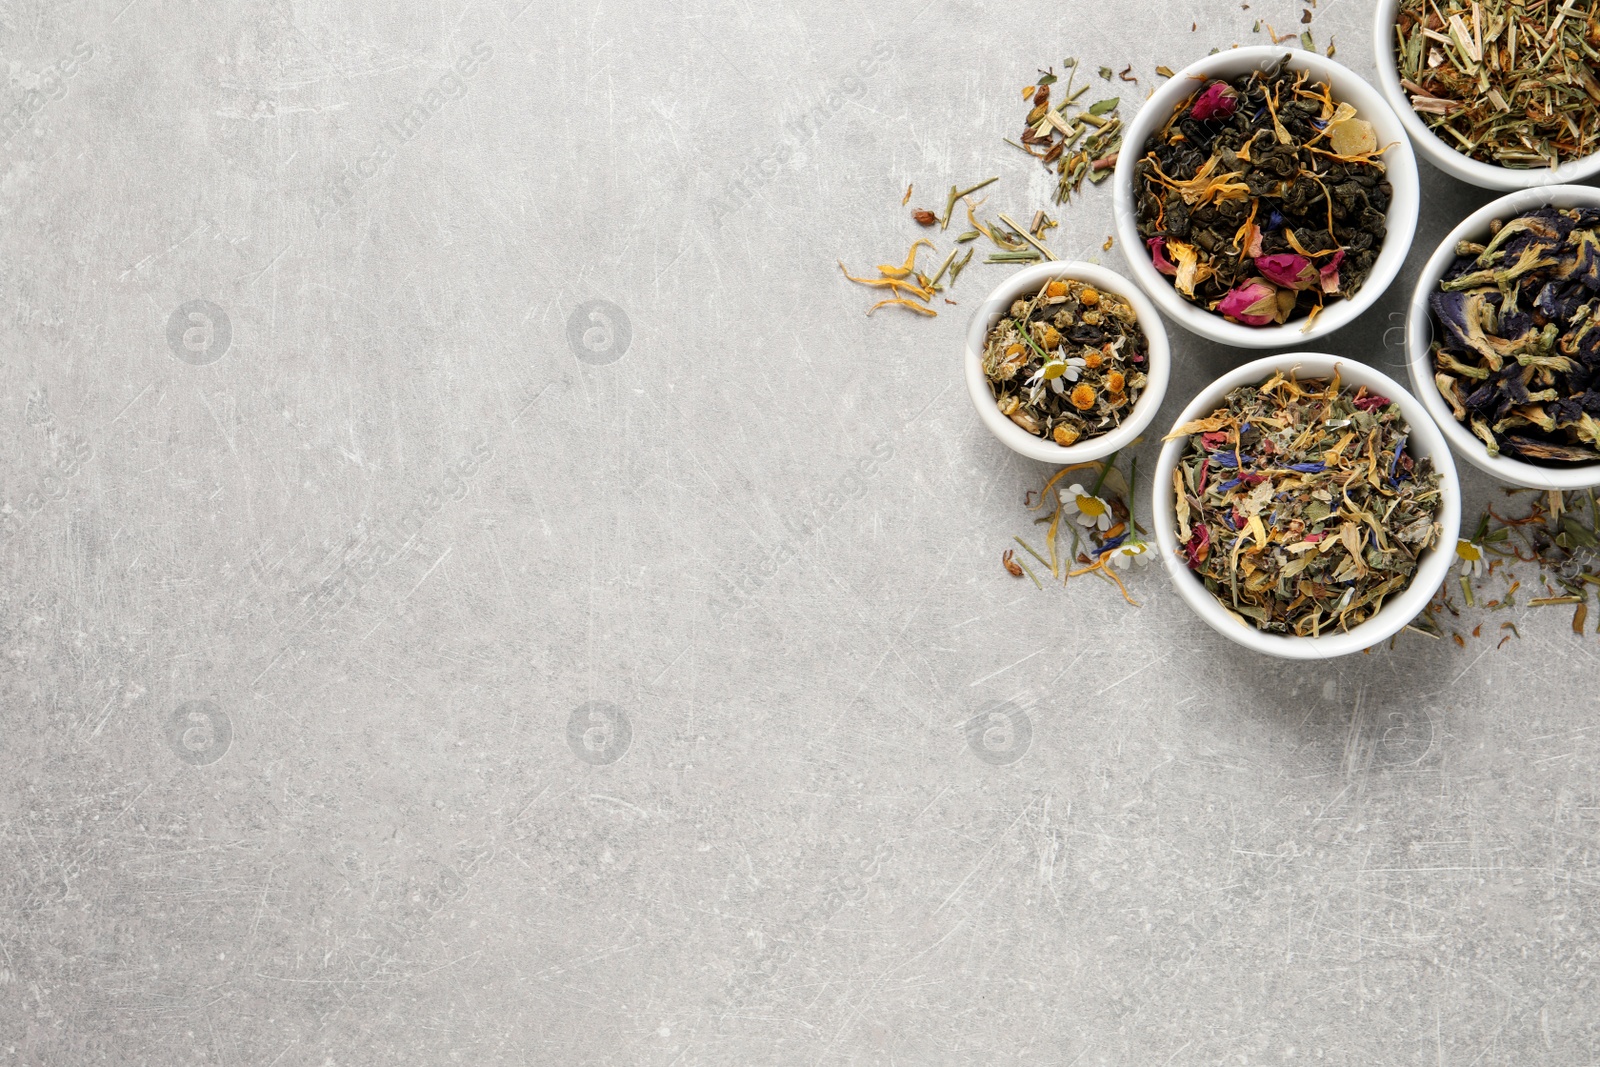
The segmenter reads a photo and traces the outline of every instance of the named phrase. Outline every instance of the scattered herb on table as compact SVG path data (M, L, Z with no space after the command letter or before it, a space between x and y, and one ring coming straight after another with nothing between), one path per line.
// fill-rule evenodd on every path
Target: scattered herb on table
M1395 24L1396 65L1413 107L1431 129L1450 146L1481 162L1517 169L1552 167L1600 151L1600 84L1595 71L1600 62L1600 17L1592 0L1573 0L1565 4L1543 0L1401 0Z
M1074 91L1071 85L1079 67L1076 59L1066 61L1068 76L1058 103L1051 103L1052 88L1058 80L1053 70L1042 73L1036 84L1023 92L1033 105L1026 117L1019 147L1058 172L1056 203L1064 203L1080 190L1084 179L1096 184L1111 176L1122 141L1122 121L1113 114L1120 101L1114 96L1083 106L1075 102L1091 88L1087 84ZM1113 74L1109 67L1102 67L1100 76L1109 81Z
M1281 64L1227 81L1213 80L1200 87L1149 140L1133 174L1138 230L1158 271L1171 277L1179 293L1191 302L1248 326L1266 326L1304 317L1309 325L1326 304L1355 295L1369 276L1384 240L1392 187L1385 177L1374 129L1349 103L1335 102L1328 86Z
M1020 536L1014 539L1052 578L1064 582L1093 573L1117 587L1127 603L1137 606L1119 573L1147 565L1155 552L1131 507L1138 483L1136 458L1130 459L1126 473L1118 466L1116 453L1107 459L1063 466L1050 475L1038 491L1029 490L1024 502L1030 511L1044 512L1033 522L1046 528L1043 553ZM1016 560L1037 583L1038 578L1022 559ZM1063 550L1061 542L1070 536L1070 544ZM1078 481L1067 478L1076 473Z
M1457 541L1456 554L1461 566L1454 582L1446 582L1410 628L1433 638L1442 637L1445 629L1463 614L1452 596L1452 585L1458 586L1464 608L1494 613L1515 607L1514 595L1522 584L1512 568L1533 566L1537 572L1532 584L1546 594L1528 599L1527 610L1572 606L1570 627L1575 635L1583 635L1588 618L1590 592L1600 590L1600 508L1594 489L1563 492L1505 488L1507 498L1533 496L1525 515L1503 515L1491 506L1484 511L1471 535ZM1505 589L1498 597L1487 596L1486 587ZM1514 622L1501 624L1519 638ZM1480 636L1481 624L1472 630L1473 637Z
M1432 346L1436 386L1458 419L1483 441L1490 455L1508 454L1536 464L1600 463L1600 209L1543 207L1491 227L1495 234L1486 245L1461 242L1456 259L1430 299L1435 339Z
M1189 437L1188 447L1174 473L1177 534L1186 563L1226 608L1266 632L1307 636L1352 628L1376 614L1387 597L1406 588L1416 571L1420 555L1439 539L1440 478L1427 459L1416 460L1405 448L1410 430L1397 404L1362 387L1354 392L1340 387L1338 378L1297 381L1278 373L1262 385L1236 387L1216 413L1176 428L1167 439Z
M1030 298L1016 300L989 330L983 360L984 373L1001 412L1029 433L1066 446L1110 432L1130 413L1146 384L1148 342L1131 305L1124 298L1072 279L1053 279Z

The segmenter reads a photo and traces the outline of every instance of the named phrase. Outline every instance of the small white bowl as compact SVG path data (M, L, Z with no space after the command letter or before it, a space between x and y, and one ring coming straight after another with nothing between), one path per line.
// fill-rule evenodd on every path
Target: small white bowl
M1154 305L1126 279L1105 268L1078 261L1048 261L1022 268L993 290L973 315L966 338L965 370L968 389L981 420L1000 442L1023 456L1046 463L1062 465L1099 459L1131 444L1149 425L1163 400L1170 374L1170 351L1164 327ZM1082 282L1128 301L1148 342L1145 371L1148 383L1121 424L1108 432L1065 447L1029 433L1001 414L983 369L985 343L990 329L1018 298L1032 297L1050 281L1058 278Z
M1456 244L1462 240L1487 241L1492 219L1507 221L1524 212L1548 205L1560 207L1600 207L1600 189L1589 186L1553 186L1517 191L1498 198L1472 214L1448 234L1421 271L1407 316L1406 338L1409 378L1417 395L1454 450L1473 465L1504 482L1517 486L1559 490L1570 490L1600 485L1600 462L1566 466L1544 466L1505 456L1490 457L1486 445L1455 417L1433 381L1434 369L1430 351L1435 331L1428 300L1455 259Z
M1327 659L1371 648L1399 631L1421 613L1449 575L1459 534L1461 507L1458 475L1445 440L1420 403L1396 381L1381 372L1356 361L1320 353L1296 352L1256 359L1224 375L1199 394L1176 419L1173 427L1207 416L1224 405L1226 395L1237 386L1265 382L1279 369L1303 379L1331 377L1337 367L1342 387L1365 387L1398 403L1411 429L1406 448L1415 459L1430 458L1441 479L1440 539L1423 556L1410 584L1397 596L1390 597L1376 615L1346 632L1311 637L1271 634L1236 619L1189 568L1178 552L1173 474L1188 443L1187 436L1164 443L1153 479L1152 503L1156 538L1164 563L1181 597L1211 628L1248 649L1283 658L1305 660Z
M1164 312L1191 332L1220 343L1245 348L1280 348L1304 344L1347 325L1375 303L1398 274L1409 251L1418 217L1419 187L1415 159L1399 117L1379 93L1345 66L1308 51L1277 46L1255 46L1224 51L1198 61L1183 69L1154 92L1128 126L1113 179L1117 237L1135 279ZM1133 185L1135 164L1144 156L1144 144L1207 79L1228 79L1270 66L1287 55L1289 69L1306 71L1331 87L1335 101L1348 102L1374 127L1380 145L1392 145L1383 156L1386 177L1393 187L1385 238L1370 276L1355 296L1327 305L1308 329L1303 319L1258 328L1238 324L1181 297L1169 279L1156 270L1138 231Z
M1400 0L1379 0L1375 10L1374 39L1379 85L1390 106L1398 115L1413 144L1435 167L1460 180L1482 188L1505 191L1576 182L1600 174L1600 152L1568 162L1554 168L1514 169L1473 159L1458 150L1431 129L1415 111L1400 82L1396 52L1395 28Z

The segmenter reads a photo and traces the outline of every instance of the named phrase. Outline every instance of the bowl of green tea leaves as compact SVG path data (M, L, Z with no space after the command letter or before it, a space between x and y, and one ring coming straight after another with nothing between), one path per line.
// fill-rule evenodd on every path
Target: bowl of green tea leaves
M1422 405L1389 376L1355 361L1317 353L1294 353L1253 361L1218 379L1186 408L1167 437L1155 472L1154 523L1160 551L1181 596L1213 629L1248 648L1285 658L1320 659L1359 651L1395 635L1421 613L1451 571L1460 523L1460 487L1449 448Z
M1381 89L1401 118L1414 144L1435 166L1460 179L1485 188L1508 190L1579 181L1600 173L1600 4L1583 0L1380 0L1375 11L1375 41Z
M1108 270L1088 263L1052 261L1023 268L994 290L974 314L966 341L965 361L968 389L982 421L1001 442L1024 456L1050 463L1082 462L1107 456L1131 443L1149 425L1164 395L1170 370L1170 355L1165 332L1155 307L1130 282Z
M1454 448L1474 465L1512 485L1566 491L1600 484L1600 190L1589 186L1557 186L1510 193L1475 212L1447 236L1421 272L1407 323L1407 355L1412 384Z
M1398 274L1414 233L1420 199L1414 156L1399 119L1380 94L1342 65L1310 52L1257 46L1217 53L1182 70L1154 93L1131 123L1115 174L1117 224L1125 256L1137 281L1164 311L1195 333L1225 344L1259 348L1299 344L1348 324L1375 301Z

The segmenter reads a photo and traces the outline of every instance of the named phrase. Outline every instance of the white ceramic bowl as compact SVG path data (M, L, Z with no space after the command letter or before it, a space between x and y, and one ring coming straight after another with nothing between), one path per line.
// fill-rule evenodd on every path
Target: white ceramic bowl
M1424 554L1411 583L1397 596L1390 597L1375 616L1347 631L1310 638L1266 633L1236 619L1190 570L1178 551L1173 475L1189 438L1166 441L1159 456L1153 482L1152 503L1156 538L1164 563L1182 598L1212 629L1248 648L1277 657L1306 660L1328 659L1370 648L1400 631L1421 612L1449 575L1459 534L1461 507L1458 475L1445 440L1420 403L1396 381L1381 372L1356 361L1319 353L1297 352L1257 359L1224 375L1200 393L1175 420L1174 427L1207 416L1223 406L1226 393L1241 385L1265 382L1278 370L1294 371L1298 378L1327 378L1338 368L1342 386L1362 386L1398 402L1411 430L1406 447L1413 458L1430 458L1441 477L1442 504L1438 516L1441 532L1437 543Z
M1133 276L1164 312L1193 333L1220 343L1244 348L1285 348L1304 344L1347 325L1375 302L1399 273L1410 247L1418 216L1419 188L1415 159L1401 121L1383 97L1362 79L1342 65L1311 52L1277 46L1256 46L1220 52L1189 65L1155 91L1128 126L1113 180L1117 236ZM1287 55L1290 69L1309 71L1313 77L1330 85L1336 101L1350 103L1374 128L1380 145L1392 145L1383 156L1386 176L1393 188L1385 239L1371 274L1355 296L1327 305L1308 330L1304 320L1255 328L1232 322L1181 297L1169 279L1156 270L1138 233L1133 186L1134 166L1143 155L1146 142L1207 79L1233 77L1270 66Z
M1063 465L1102 458L1129 445L1148 427L1163 400L1170 374L1170 351L1164 327L1154 305L1125 278L1105 268L1078 261L1050 261L1027 266L995 288L973 315L966 337L965 372L969 392L982 421L998 440L1019 454L1038 461ZM1145 388L1121 424L1109 432L1066 447L1029 433L1000 412L983 370L983 355L989 330L1016 299L1035 295L1050 279L1074 279L1125 299L1134 310L1148 343Z
M1374 40L1379 86L1391 107L1399 116L1412 143L1433 166L1458 179L1480 187L1497 190L1514 190L1575 182L1600 174L1600 153L1567 162L1556 168L1514 169L1475 160L1457 150L1447 141L1432 131L1416 112L1400 83L1396 53L1395 26L1400 0L1378 0L1375 11Z
M1547 205L1562 207L1600 207L1600 189L1588 186L1553 186L1511 192L1475 212L1448 234L1421 271L1407 316L1406 341L1409 375L1414 390L1455 451L1476 467L1511 485L1547 489L1568 490L1600 485L1600 463L1556 467L1534 464L1505 456L1491 457L1485 444L1457 419L1433 382L1434 370L1430 350L1434 336L1434 322L1427 302L1455 258L1455 247L1460 240L1487 241L1492 219L1508 220L1526 211Z

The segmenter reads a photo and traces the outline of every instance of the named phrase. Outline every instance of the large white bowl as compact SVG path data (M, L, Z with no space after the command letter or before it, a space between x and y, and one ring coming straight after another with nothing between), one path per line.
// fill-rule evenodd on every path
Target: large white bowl
M1397 633L1420 614L1448 576L1455 554L1461 515L1459 479L1445 440L1421 404L1394 379L1357 361L1320 353L1296 352L1256 359L1224 375L1203 391L1177 416L1174 426L1205 417L1224 405L1226 393L1241 385L1265 382L1277 371L1294 372L1298 378L1327 378L1338 368L1342 386L1362 386L1398 402L1411 429L1406 448L1415 459L1430 458L1441 477L1440 538L1423 556L1411 583L1397 596L1390 597L1376 615L1346 632L1307 637L1271 634L1236 619L1189 569L1179 550L1173 476L1189 438L1185 437L1166 442L1158 458L1151 497L1156 538L1164 563L1182 599L1213 629L1244 647L1282 658L1305 660L1328 659L1370 648Z
M1171 78L1148 99L1128 127L1113 179L1117 236L1135 280L1166 314L1194 333L1220 343L1247 348L1281 348L1301 345L1345 326L1376 302L1400 271L1411 244L1419 211L1419 189L1415 158L1400 118L1378 92L1346 67L1309 51L1270 46L1256 46L1220 52L1191 64ZM1304 70L1330 86L1335 100L1351 103L1363 119L1373 124L1379 144L1391 146L1383 156L1386 176L1393 188L1385 239L1370 276L1355 296L1327 305L1308 330L1303 319L1259 328L1234 323L1181 297L1169 279L1156 270L1138 233L1133 186L1134 166L1143 155L1146 142L1206 79L1231 78L1271 65L1287 56L1290 69Z
M1170 351L1165 329L1153 304L1126 279L1104 268L1078 261L1049 261L1022 268L997 287L974 313L967 333L964 358L966 383L981 420L994 436L1012 450L1031 459L1062 465L1099 459L1129 445L1150 425L1164 397L1170 374ZM983 370L983 357L988 331L1017 298L1035 295L1048 281L1059 278L1079 281L1129 301L1148 343L1145 373L1148 379L1144 390L1120 425L1107 433L1065 447L1029 433L1001 413Z
M1435 167L1458 179L1480 187L1497 190L1517 190L1579 181L1600 173L1600 152L1568 162L1554 168L1516 169L1475 160L1459 151L1431 129L1415 111L1400 82L1396 52L1395 26L1400 0L1379 0L1375 9L1374 40L1379 86L1391 107L1398 115L1413 144Z
M1460 240L1487 241L1492 219L1508 221L1523 212L1548 205L1560 207L1600 207L1600 189L1588 186L1553 186L1516 191L1497 199L1472 214L1446 236L1421 271L1407 317L1406 337L1409 377L1417 395L1454 450L1478 468L1511 485L1545 489L1568 490L1600 485L1600 462L1559 467L1540 465L1504 456L1490 457L1486 445L1455 417L1433 381L1434 370L1430 350L1434 336L1434 323L1427 303L1455 258L1455 247Z

